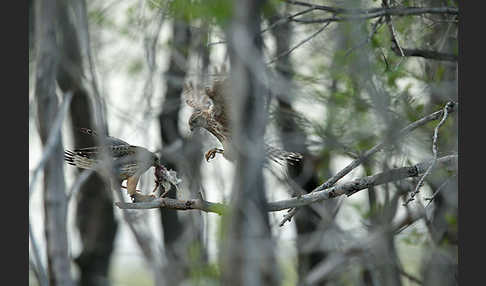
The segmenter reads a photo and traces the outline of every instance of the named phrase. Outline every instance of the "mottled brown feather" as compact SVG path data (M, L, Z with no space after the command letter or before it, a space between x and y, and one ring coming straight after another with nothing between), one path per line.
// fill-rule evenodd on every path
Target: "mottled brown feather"
M230 99L231 93L230 79L225 75L225 69L215 71L216 79L213 80L210 85L204 88L197 88L191 83L184 85L183 94L188 105L195 109L191 117L203 117L206 124L202 126L215 136L223 145L233 144L231 137L231 132L230 127L231 125L229 112L230 108ZM280 164L287 163L294 164L302 159L302 155L298 153L285 151L265 144L265 153L267 158ZM224 155L228 160L231 156L225 152ZM198 123L196 125L202 125Z

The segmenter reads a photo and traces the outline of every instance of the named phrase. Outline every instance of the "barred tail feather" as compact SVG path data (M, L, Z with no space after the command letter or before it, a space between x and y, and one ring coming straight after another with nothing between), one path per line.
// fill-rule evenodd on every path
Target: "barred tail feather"
M98 160L89 158L86 156L81 155L69 150L65 150L64 153L64 160L69 164L80 168L87 169L93 169L95 166Z
M266 153L268 157L268 158L277 163L282 165L286 163L290 165L295 165L297 162L301 161L303 157L302 154L294 152L290 152L283 150L270 146L266 146Z

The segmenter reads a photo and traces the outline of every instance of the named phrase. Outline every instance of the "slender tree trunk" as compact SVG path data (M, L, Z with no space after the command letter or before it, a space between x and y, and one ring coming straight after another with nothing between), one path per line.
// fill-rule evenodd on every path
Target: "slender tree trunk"
M75 259L80 271L79 285L110 285L108 274L117 226L113 211L113 200L110 188L97 173L93 173L80 188L76 211L76 225L79 230L82 246L82 250L79 256ZM83 67L82 55L78 37L79 33L69 12L70 7L65 2L59 2L58 19L61 30L61 59L57 76L58 84L63 92L71 91L73 95L70 111L75 148L94 146L98 144L93 137L84 135L77 131L79 127L94 128L92 104L88 92L82 83Z
M234 178L231 199L231 212L228 216L225 228L221 260L222 274L222 281L224 285L274 285L278 283L278 276L273 242L270 229L268 215L265 209L267 203L266 199L262 169L264 157L263 140L266 118L264 106L264 88L261 75L265 73L263 66L261 53L262 41L260 34L260 16L263 1L233 1L233 20L226 33L228 44L231 67L231 83L232 87L231 104L231 117L233 124L232 136L236 146L236 173Z
M285 150L297 152L304 154L304 158L298 165L288 166L290 178L296 182L304 191L309 192L316 188L319 184L319 179L315 171L314 161L306 146L307 137L305 133L295 121L294 112L293 108L291 104L292 98L292 94L283 92L275 95L278 101L278 123L280 135ZM327 255L325 251L304 251L304 248L309 246L308 237L317 231L323 231L323 221L321 216L311 207L302 207L295 216L295 220L297 232L298 272L300 283L304 280L308 272L321 262ZM276 55L280 55L289 50L292 33L292 28L290 22L286 22L275 26L271 31L276 40ZM291 83L293 72L293 67L288 54L279 58L275 68L277 73L287 83ZM270 26L283 18L282 16L277 13L269 18ZM327 151L326 154L322 154L321 163L325 166L329 166L329 155ZM324 204L330 208L336 204L333 202L324 202ZM324 173L330 175L330 170L324 167ZM321 280L318 285L325 285L327 280ZM289 90L286 87L281 90Z
M44 212L47 253L47 263L50 285L73 285L70 269L70 260L68 254L67 227L66 228L67 202L63 170L63 155L62 138L59 138L47 163L44 170ZM46 0L37 2L36 9L36 26L37 54L35 95L37 102L37 110L40 135L43 146L45 147L58 111L58 101L56 93L56 74L59 60L57 56L59 51L56 42L56 0Z
M197 181L199 176L199 166L201 154L199 149L200 143L190 139L183 138L179 129L179 113L182 106L181 94L186 74L187 63L191 41L191 30L187 21L182 18L176 17L173 23L173 37L168 69L165 75L166 84L167 88L159 120L161 137L164 148L178 141L182 141L182 148L178 149L178 160L171 160L163 163L169 168L173 169L188 178L192 182ZM164 279L170 285L180 284L187 277L189 269L188 250L196 241L202 248L202 236L198 228L203 224L195 222L199 214L194 213L182 218L177 211L164 208L160 208L166 255L169 263L164 271ZM176 199L176 191L172 189L168 196Z

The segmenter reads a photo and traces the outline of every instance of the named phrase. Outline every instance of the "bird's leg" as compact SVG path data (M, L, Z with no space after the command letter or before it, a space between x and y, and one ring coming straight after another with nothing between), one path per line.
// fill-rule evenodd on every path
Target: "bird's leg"
M132 176L127 179L127 192L132 199L133 202L138 202L151 201L155 199L155 195L145 195L135 189L137 185L139 180L139 176Z
M138 183L139 179L139 177L137 176L132 176L127 179L127 185L126 190L127 188L128 195L133 196L136 192L136 187Z
M206 161L210 161L209 160L214 158L217 153L219 153L223 154L225 150L217 148L213 148L208 151L207 151L205 155Z

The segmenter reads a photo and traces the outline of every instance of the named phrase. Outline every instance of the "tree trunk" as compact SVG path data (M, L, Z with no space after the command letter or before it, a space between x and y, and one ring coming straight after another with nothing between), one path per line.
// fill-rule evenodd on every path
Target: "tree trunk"
M67 213L67 199L65 191L65 184L63 170L63 155L62 138L59 138L53 147L53 151L44 168L44 212L47 253L47 263L50 285L73 285L70 269L70 262L68 250L66 219ZM37 54L36 77L35 94L37 102L37 108L39 131L42 143L45 148L58 111L58 103L55 78L58 66L58 60L57 55L59 51L56 42L56 0L36 1L36 26ZM61 136L60 132L54 136Z
M182 142L182 147L176 151L179 159L173 160L166 160L162 158L163 163L170 169L176 170L180 174L182 174L192 182L197 180L199 176L199 164L201 160L200 143L196 141L183 138L179 129L179 113L182 106L181 94L186 74L187 64L191 39L191 31L188 22L182 18L176 17L173 23L173 42L168 69L165 75L167 89L159 118L160 131L162 144L166 147L178 141ZM188 250L197 240L202 247L202 236L198 228L203 224L195 222L200 214L196 213L183 217L176 211L161 207L160 211L166 255L169 263L164 271L164 280L170 285L180 284L186 279L189 271ZM174 188L169 192L168 197L176 198L176 192Z
M232 90L231 99L232 138L236 146L236 170L231 197L231 211L224 226L225 229L221 260L222 278L223 285L273 285L278 284L278 276L273 242L270 229L268 215L265 209L267 204L262 171L264 156L264 136L266 118L264 106L264 87L261 82L264 71L261 52L262 42L260 34L260 12L264 1L233 1L233 20L226 32L231 66L231 80Z
M299 152L305 156L299 164L288 166L290 178L296 182L300 187L308 193L314 189L319 185L319 179L315 171L312 155L308 151L306 145L307 137L305 133L295 121L294 112L291 104L292 98L291 94L283 92L275 95L278 101L278 107L277 120L284 149L290 151ZM309 245L308 239L313 232L320 231L324 231L322 217L311 207L307 206L302 208L295 214L295 221L297 233L298 272L300 283L302 283L309 271L320 263L327 256L326 252L317 250L309 251L304 251L304 247ZM276 51L275 56L282 54L290 49L290 41L292 34L290 22L286 22L275 26L271 31L276 40ZM289 54L280 57L277 61L275 69L278 75L288 83L292 81L293 69ZM321 162L323 166L329 166L330 153L326 152L321 157ZM277 13L269 18L270 26L283 18ZM331 201L322 203L330 208L334 206L336 202ZM323 167L326 176L330 176L330 171L328 167ZM318 285L325 285L327 280L321 280ZM283 88L277 90L287 90L289 89Z
M82 251L75 261L79 267L80 273L79 285L109 285L108 274L117 226L113 211L113 200L110 188L97 173L93 173L80 188L76 211L76 225L79 230L82 246ZM60 3L58 13L59 26L61 30L61 59L57 76L58 84L63 92L72 91L73 97L70 108L71 122L74 140L74 147L79 148L98 145L93 137L82 134L77 130L82 127L94 129L92 104L88 92L82 83L83 67L82 55L78 37L79 33L69 12L69 6L65 3Z

